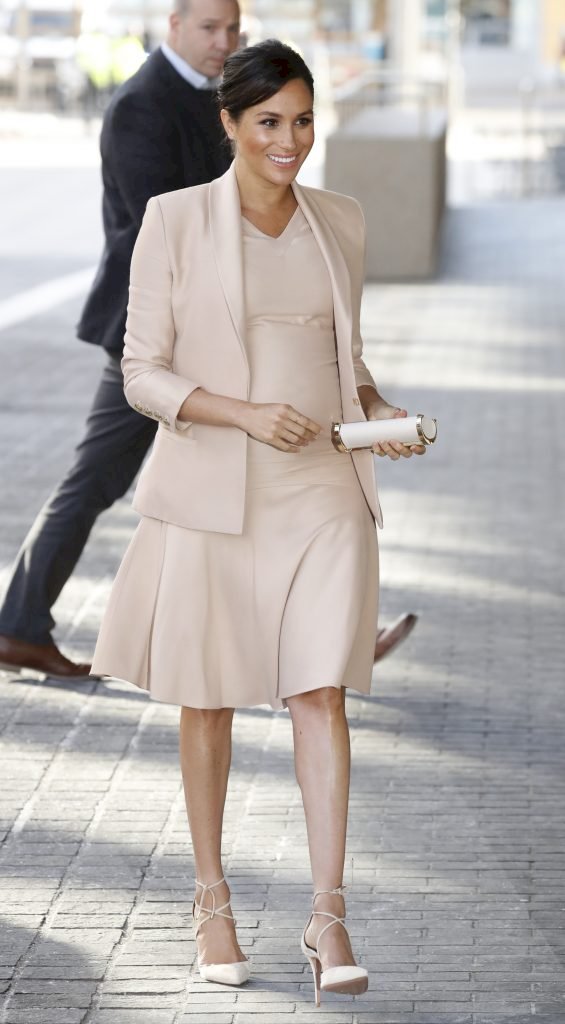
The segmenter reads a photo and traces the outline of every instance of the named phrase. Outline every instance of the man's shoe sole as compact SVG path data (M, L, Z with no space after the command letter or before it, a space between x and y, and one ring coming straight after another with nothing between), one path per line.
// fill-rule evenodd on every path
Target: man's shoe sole
M385 633L388 634L388 639L385 643L385 649L377 657L375 652L374 663L376 664L381 661L395 650L410 634L417 623L418 617L415 613L408 613L402 615L389 626L385 628ZM377 647L380 640L377 640Z
M14 665L0 661L0 672L12 675L20 676L24 675L27 677L42 680L42 681L50 679L62 682L82 682L100 679L100 677L89 673L76 675L60 675L29 666L18 665Z

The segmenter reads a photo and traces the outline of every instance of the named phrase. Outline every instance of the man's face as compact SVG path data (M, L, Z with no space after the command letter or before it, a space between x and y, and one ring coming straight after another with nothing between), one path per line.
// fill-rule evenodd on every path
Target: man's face
M193 69L210 78L215 78L221 74L225 58L238 48L240 29L240 12L237 0L190 0L187 11L183 14L173 13L170 18L169 44Z

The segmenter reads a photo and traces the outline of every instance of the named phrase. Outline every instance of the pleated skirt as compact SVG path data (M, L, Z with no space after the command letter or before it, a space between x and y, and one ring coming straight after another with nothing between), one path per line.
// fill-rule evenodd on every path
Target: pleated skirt
M279 711L291 696L323 687L350 687L364 694L370 690L377 617L378 585L378 555L376 531L350 456L327 450L312 452L308 448L299 454L274 453L273 459L249 461L243 534L234 535L186 529L150 518L140 520L115 579L100 631L93 662L93 673L124 679L148 691L155 700L197 708L232 708L267 705Z

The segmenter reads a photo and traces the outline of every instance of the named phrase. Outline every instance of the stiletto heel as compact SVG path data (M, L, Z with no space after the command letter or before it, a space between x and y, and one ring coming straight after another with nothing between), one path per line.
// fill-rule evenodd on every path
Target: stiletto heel
M198 957L198 967L201 978L206 981L222 984L238 986L248 981L250 976L249 960L225 964L203 964ZM229 900L219 908L216 907L216 898L213 890L225 880L224 876L218 881L209 885L201 883L198 880L194 883L202 889L200 899L202 900L206 893L210 894L212 905L210 910L194 899L192 911L195 924L195 939L204 924L216 917L221 917L233 921L235 926L236 922L231 913L222 913L225 909L230 907ZM201 919L203 914L208 915Z
M320 961L315 957L311 957L308 953L304 953L309 961L313 976L315 995L315 1003L316 1007L320 1007L320 997L319 993L320 987L320 978L321 970Z
M347 931L344 920L331 913L313 909L312 913L303 931L301 943L302 951L310 963L314 977L315 999L316 1008L320 1006L320 991L330 991L354 996L366 992L368 987L368 973L364 968L347 965L334 967L322 970L319 952L320 940L327 930L335 924L339 924ZM306 941L306 933L314 915L329 917L330 921L321 930L318 936L318 949L311 948ZM332 890L322 890L315 892L312 902L313 908L317 896L325 893L339 895L344 895L345 885Z

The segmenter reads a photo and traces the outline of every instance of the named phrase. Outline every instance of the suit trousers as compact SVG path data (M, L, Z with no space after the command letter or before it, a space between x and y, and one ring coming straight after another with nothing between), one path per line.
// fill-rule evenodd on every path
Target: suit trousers
M85 434L76 449L74 462L65 477L48 499L36 518L19 551L0 614L0 633L31 642L49 643L55 622L51 614L51 609L79 559L98 515L126 493L135 478L155 435L156 423L131 409L124 397L120 357L109 355L87 419Z

